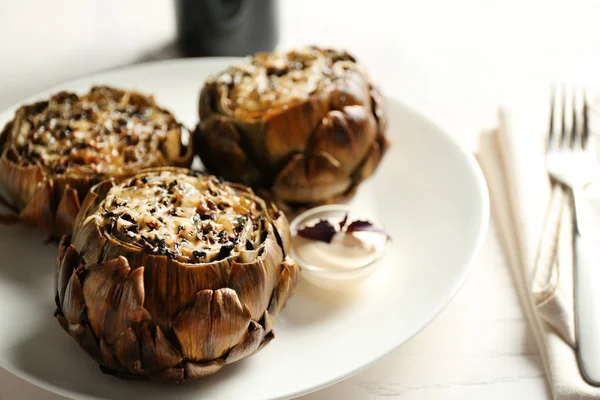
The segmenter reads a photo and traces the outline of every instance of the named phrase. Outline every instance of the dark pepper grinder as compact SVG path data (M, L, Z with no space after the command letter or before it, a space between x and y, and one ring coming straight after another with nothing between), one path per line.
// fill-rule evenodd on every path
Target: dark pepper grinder
M244 56L260 51L272 51L278 42L277 0L176 0L176 17L179 47L185 56Z

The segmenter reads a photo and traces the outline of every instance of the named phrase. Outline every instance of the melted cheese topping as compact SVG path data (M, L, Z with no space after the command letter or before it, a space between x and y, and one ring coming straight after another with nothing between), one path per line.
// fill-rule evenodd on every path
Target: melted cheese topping
M235 112L254 113L261 113L270 109L284 108L307 98L312 94L328 86L331 82L344 76L347 70L356 68L356 64L344 53L339 53L311 48L304 48L286 53L259 53L249 59L247 63L233 67L217 76L217 83L228 89L227 106Z
M122 171L124 166L145 161L156 151L160 151L163 142L170 131L181 128L171 114L158 108L152 99L133 92L129 92L103 87L98 87L80 97L71 93L62 92L54 96L46 103L39 103L42 107L37 107L36 112L26 115L14 140L18 152L27 163L39 165L57 174L62 174L74 168L82 168L89 172L101 175L115 175Z
M263 242L264 221L262 206L242 192L219 182L215 177L207 176L197 177L169 171L164 171L138 175L111 189L99 208L100 215L94 215L89 218L98 218L101 228L107 234L156 254L164 255L181 261L194 263L215 261L233 255L254 250Z

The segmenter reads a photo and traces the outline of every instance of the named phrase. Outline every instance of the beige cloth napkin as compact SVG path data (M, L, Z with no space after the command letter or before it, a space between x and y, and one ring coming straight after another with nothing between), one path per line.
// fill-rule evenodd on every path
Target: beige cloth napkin
M571 235L572 229L570 199L559 186L553 186L549 180L545 168L544 154L549 116L549 101L541 101L499 111L499 126L494 130L481 135L477 157L487 180L490 194L493 220L504 249L522 305L541 354L541 358L554 399L565 400L600 399L600 389L588 385L580 375L576 357L573 300L573 281Z

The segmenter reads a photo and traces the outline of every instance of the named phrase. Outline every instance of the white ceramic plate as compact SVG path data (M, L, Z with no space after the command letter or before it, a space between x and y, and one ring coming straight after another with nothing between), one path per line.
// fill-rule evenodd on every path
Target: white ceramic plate
M73 397L123 399L164 399L172 396L182 399L275 399L299 396L337 382L359 371L404 343L428 324L449 301L466 277L487 225L488 201L484 179L472 156L461 150L451 138L432 123L389 98L390 136L393 145L375 176L361 187L353 203L364 208L384 224L394 240L380 269L359 292L344 296L323 291L302 281L297 292L276 322L276 339L254 356L225 368L220 372L199 382L179 387L143 382L124 381L102 374L97 366L61 328L53 316L53 276L56 245L43 243L44 235L22 225L0 226L0 365L24 379L54 392ZM197 101L200 87L207 76L226 67L233 59L197 59L160 62L105 72L68 83L36 96L36 101L59 89L83 92L95 84L110 84L155 94L158 102L173 111L178 118L192 128L197 121ZM4 124L13 114L14 108L0 114L0 124Z

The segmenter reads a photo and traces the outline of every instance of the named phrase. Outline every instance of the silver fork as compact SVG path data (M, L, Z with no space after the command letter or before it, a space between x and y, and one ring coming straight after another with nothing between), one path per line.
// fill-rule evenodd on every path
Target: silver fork
M580 371L585 380L592 385L600 386L600 263L596 256L596 248L599 242L593 239L597 236L590 227L591 214L587 211L583 192L586 186L597 177L599 169L595 155L595 149L588 125L588 110L585 92L581 90L553 87L549 137L546 158L546 166L551 179L564 185L570 191L573 207L574 291L577 350Z

